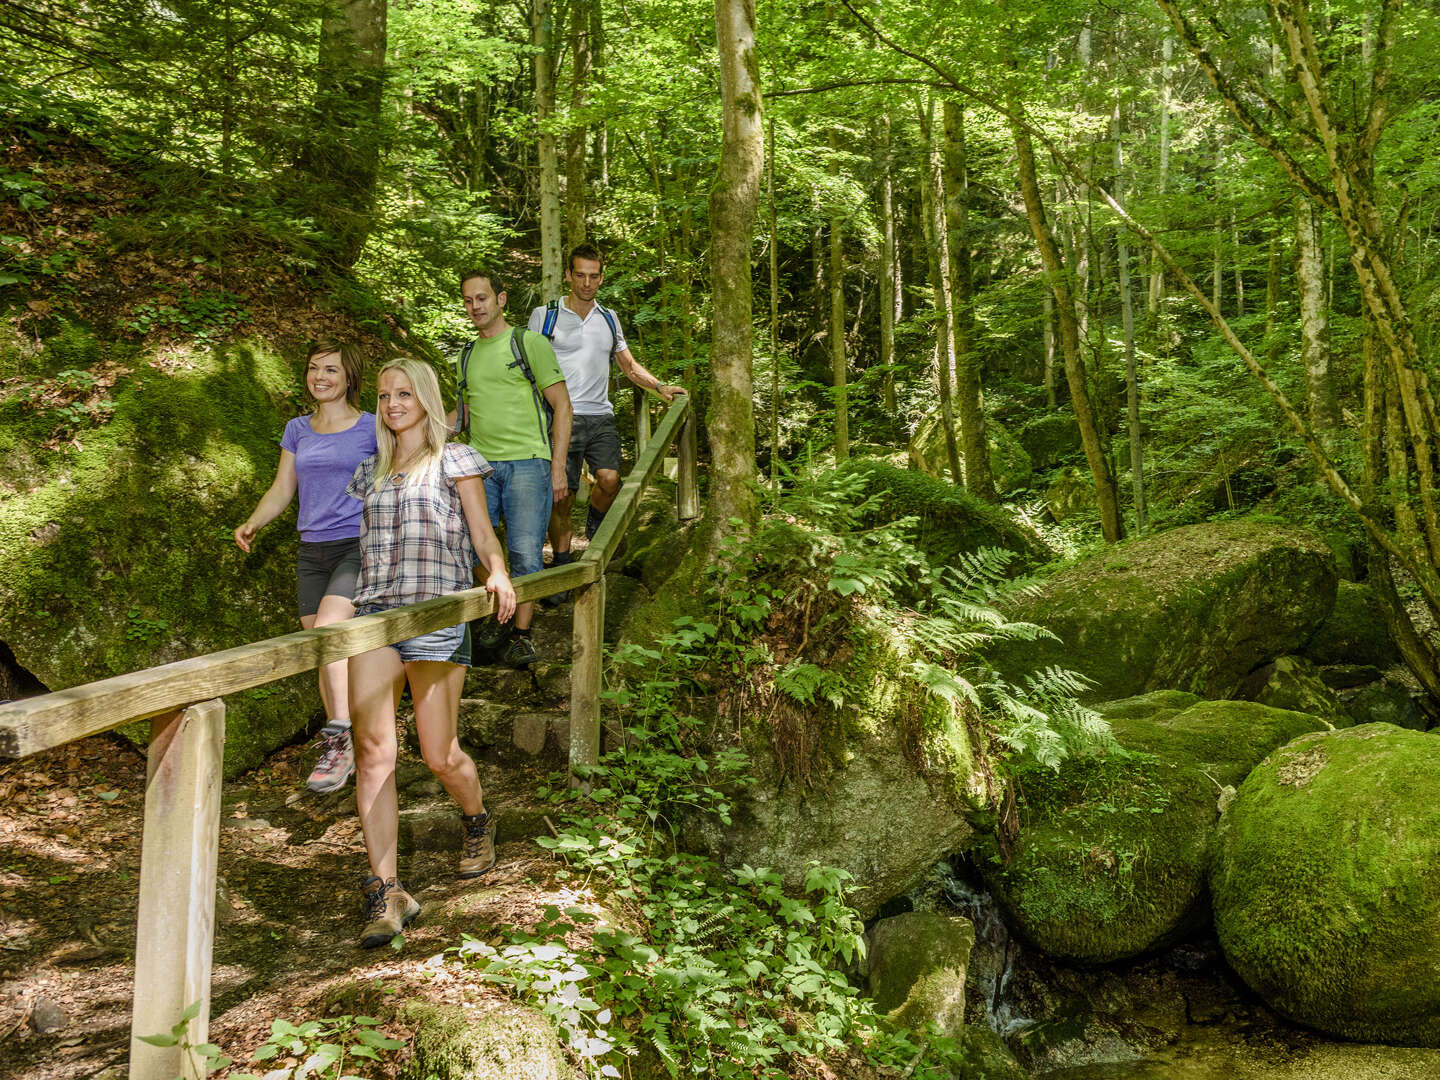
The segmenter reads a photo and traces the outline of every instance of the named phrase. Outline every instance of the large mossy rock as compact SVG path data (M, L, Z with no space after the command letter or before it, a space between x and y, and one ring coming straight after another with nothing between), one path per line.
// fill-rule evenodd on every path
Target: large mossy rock
M913 515L918 518L917 544L933 565L953 565L957 554L985 547L997 547L1016 552L1021 566L1036 565L1053 555L1036 533L1004 509L974 497L960 487L913 470L902 469L871 459L854 459L840 468L845 472L864 476L866 493L875 497L875 507L866 524L877 524Z
M1355 722L1336 693L1325 683L1315 665L1304 657L1282 656L1251 674L1241 691L1244 698L1272 707L1316 715L1335 727L1349 727Z
M989 886L1021 936L1051 957L1084 964L1106 963L1154 951L1203 926L1210 837L1220 817L1221 798L1275 747L1325 725L1316 717L1245 702L1200 700L1182 692L1162 691L1100 706L1124 752L1068 758L1056 772L1033 768L1017 778L1020 831L1011 860L982 868Z
M1079 427L1072 412L1067 409L1060 412L1048 413L1027 422L1019 431L1018 440L1029 456L1035 468L1039 470L1049 469L1081 453L1082 443Z
M992 479L998 491L1005 494L1029 487L1033 477L1034 466L1024 446L998 421L986 419L986 440ZM940 420L940 412L937 408L921 422L911 437L908 449L909 459L916 470L931 476L948 479L950 475L948 453Z
M966 975L975 932L968 918L914 911L879 920L869 931L869 989L877 1010L896 1024L919 1032L932 1023L945 1035L957 1036L964 1028Z
M104 425L79 432L74 449L43 450L55 418L23 409L13 398L0 405L0 585L0 638L25 669L52 691L297 630L295 606L296 536L292 511L265 529L248 558L235 547L231 531L246 518L275 473L283 424L297 412L294 367L261 345L241 345L169 358L163 365L137 355L110 392L114 414ZM321 708L313 673L278 681L227 697L225 767L229 775L252 765L305 729Z
M413 1000L396 1008L398 1018L415 1030L410 1053L400 1074L401 1080L572 1080L576 1074L550 1020L539 1011L513 1002L491 1003L483 1010Z
M1178 688L1213 698L1232 697L1251 670L1302 645L1328 613L1335 599L1336 569L1328 548L1308 531L1248 521L1195 524L1120 544L1058 571L1036 594L1016 603L1012 616L1045 627L1060 639L1019 643L994 650L999 667L1008 672L1054 664L1080 671L1096 683L1089 695L1094 700L1118 699L1162 688Z
M1347 1039L1440 1047L1440 763L1440 740L1380 723L1298 738L1270 756L1241 786L1221 825L1210 879L1218 938L1229 962L1246 983L1280 1013L1300 1023Z
M1365 664L1385 668L1402 661L1392 640L1381 605L1371 586L1342 580L1338 586L1333 608L1303 647L1303 655L1318 664Z

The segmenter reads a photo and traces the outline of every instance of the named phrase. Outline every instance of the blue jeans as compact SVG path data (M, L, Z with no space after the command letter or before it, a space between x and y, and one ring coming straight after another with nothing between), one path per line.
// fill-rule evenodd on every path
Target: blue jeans
M529 459L489 462L495 472L483 482L492 526L504 521L511 577L517 577L543 570L543 547L553 502L551 464L547 459Z

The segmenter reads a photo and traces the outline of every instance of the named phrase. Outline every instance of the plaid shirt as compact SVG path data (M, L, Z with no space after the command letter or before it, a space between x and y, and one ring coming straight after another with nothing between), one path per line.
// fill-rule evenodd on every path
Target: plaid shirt
M363 500L363 519L360 540L362 563L354 604L378 604L391 609L472 587L475 556L456 481L469 476L488 476L493 470L478 451L464 444L446 443L440 466L425 483L407 484L402 473L379 479L375 476L377 457L366 458L357 468L346 489L349 495Z

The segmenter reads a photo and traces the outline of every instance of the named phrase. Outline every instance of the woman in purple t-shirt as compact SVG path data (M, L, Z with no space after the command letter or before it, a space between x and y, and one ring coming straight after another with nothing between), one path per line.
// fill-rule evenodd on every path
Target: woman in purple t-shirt
M361 501L346 494L346 486L359 463L377 452L375 417L359 408L363 355L355 345L323 343L312 346L306 359L306 387L315 404L314 412L289 421L281 439L282 452L275 479L248 519L233 531L237 545L248 554L256 533L284 511L299 490L298 607L303 629L344 621L354 615L353 599L360 566ZM311 790L323 793L341 789L355 771L347 683L347 661L341 660L319 668L319 686L328 721L322 731L322 754L307 782Z

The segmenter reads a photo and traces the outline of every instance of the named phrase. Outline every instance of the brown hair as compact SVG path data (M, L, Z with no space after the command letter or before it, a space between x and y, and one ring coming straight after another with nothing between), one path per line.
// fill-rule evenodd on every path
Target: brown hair
M349 342L337 343L330 341L316 341L311 344L306 355L307 368L311 359L319 355L337 353L341 356L341 365L347 379L346 396L348 404L357 410L361 410L361 381L364 373L365 359L364 353L359 346Z
M583 241L571 249L566 265L566 269L573 272L574 268L574 263L577 258L595 261L600 264L602 272L604 268L604 258L599 248L591 242Z
M496 271L489 267L481 266L462 273L460 280L460 286L463 292L464 285L470 280L476 278L482 278L487 280L493 292L497 297L506 291L504 282Z

